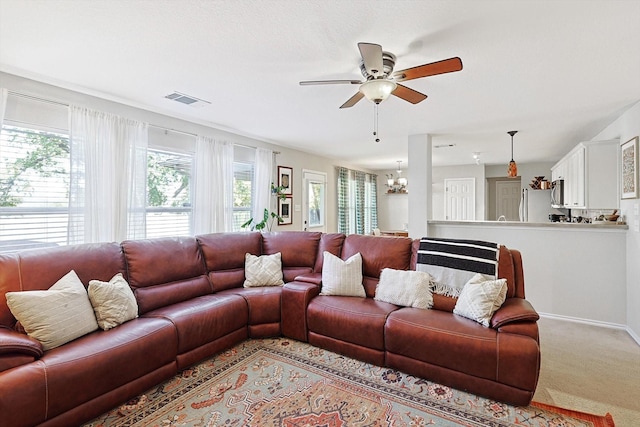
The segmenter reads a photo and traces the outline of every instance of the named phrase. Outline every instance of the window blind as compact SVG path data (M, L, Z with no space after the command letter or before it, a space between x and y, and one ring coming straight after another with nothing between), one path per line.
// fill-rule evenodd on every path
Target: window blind
M8 252L37 247L64 245L67 241L69 185L69 145L68 136L64 134L8 125L4 125L0 133L0 252Z

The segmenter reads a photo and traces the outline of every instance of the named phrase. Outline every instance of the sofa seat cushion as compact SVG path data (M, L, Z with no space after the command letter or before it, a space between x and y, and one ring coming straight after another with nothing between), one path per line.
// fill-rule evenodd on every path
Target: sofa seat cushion
M378 350L384 350L384 328L385 322L390 313L398 309L398 306L368 298L336 296L316 296L309 304L307 311L307 321L309 331L343 341Z
M160 317L170 320L174 325L177 331L178 341L178 354L182 354L199 347L205 345L241 328L246 327L248 319L248 312L247 305L244 299L237 295L205 295L151 311L143 316L148 317Z
M496 380L498 343L498 333L493 329L485 327L471 320L447 312L436 310L425 310L408 307L395 311L389 315L385 329L385 345L388 352L405 356L431 364L462 372L475 376L492 380Z
M248 325L256 325L280 322L281 316L281 301L282 287L261 287L259 288L240 288L230 289L216 293L217 296L232 295L238 295L244 298L248 307Z
M70 409L78 406L92 399L108 393L166 365L175 364L177 340L174 326L168 320L155 318L138 318L106 331L99 330L48 352L40 360L45 364L48 393L48 417L52 418Z

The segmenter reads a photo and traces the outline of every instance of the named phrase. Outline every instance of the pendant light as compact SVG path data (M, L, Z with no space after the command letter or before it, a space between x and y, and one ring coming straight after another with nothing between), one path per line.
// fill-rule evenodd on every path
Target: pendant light
M507 173L509 178L516 178L518 174L517 165L513 158L513 136L519 131L509 131L507 132L511 137L511 161L509 162L508 169Z

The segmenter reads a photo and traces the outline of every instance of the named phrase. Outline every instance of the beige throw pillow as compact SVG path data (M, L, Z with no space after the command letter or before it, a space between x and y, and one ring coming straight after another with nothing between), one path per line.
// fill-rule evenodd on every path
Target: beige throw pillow
M86 291L76 273L72 270L47 290L41 291L6 292L7 303L13 315L22 325L29 336L41 342L44 350L50 350L98 329L98 325Z
M345 261L326 251L323 254L322 287L320 295L353 296L362 297L366 297L365 289L363 285L362 262L361 254L357 253Z
M429 273L418 271L409 271L384 268L381 273L379 282L376 288L375 300L381 301L401 306L429 309L433 306L432 285L432 278Z
M96 317L99 327L104 330L110 329L135 318L138 316L138 306L133 292L121 273L117 273L109 282L105 282L97 280L90 280L88 288L88 295Z
M269 255L256 256L249 253L245 253L245 276L244 287L280 286L284 285L281 258L281 252Z
M506 299L507 289L507 279L488 280L480 274L476 274L473 278L468 281L463 288L457 301L453 312L458 315L474 320L486 327L489 327L491 318L495 312L499 309Z

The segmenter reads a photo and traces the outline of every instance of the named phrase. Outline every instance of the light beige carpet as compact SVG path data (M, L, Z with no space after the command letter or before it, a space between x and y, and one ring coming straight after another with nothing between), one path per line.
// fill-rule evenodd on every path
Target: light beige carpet
M539 321L542 361L539 383L534 397L535 401L595 414L611 413L617 427L640 427L640 347L626 331L555 319L543 318Z

